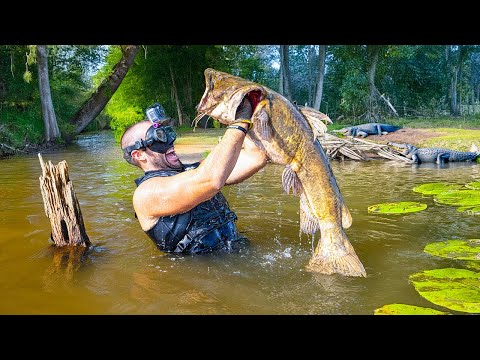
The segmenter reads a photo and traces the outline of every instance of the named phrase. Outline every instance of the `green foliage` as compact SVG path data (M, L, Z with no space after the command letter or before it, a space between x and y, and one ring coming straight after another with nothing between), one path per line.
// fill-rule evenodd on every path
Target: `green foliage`
M262 84L274 90L279 87L278 45L142 45L131 69L101 115L86 130L112 127L116 133L121 132L130 122L144 119L144 109L156 102L161 103L178 126L179 110L185 126L189 126L196 113L195 108L204 91L204 69L209 67L228 72ZM445 45L381 45L375 80L377 89L388 98L403 118L384 119L389 123L415 128L445 128L452 127L464 129L465 133L452 133L425 141L421 146L440 146L463 151L468 150L472 142L478 143L480 136L471 129L480 127L480 112L467 117L449 117L450 72L445 56ZM116 45L49 45L49 71L52 99L61 132L68 131L69 120L100 83L111 74L114 66L121 57L121 47ZM343 114L342 124L357 124L366 120L359 115L365 114L369 92L367 77L371 45L327 45L326 70L321 110L329 115L338 124L337 119ZM36 45L2 45L0 49L0 119L18 117L18 126L11 126L9 131L22 132L16 138L24 138L21 116L25 111L33 113L32 118L41 119L36 61ZM290 45L291 97L300 104L308 103L313 97L318 70L315 65L318 60L318 45ZM480 46L464 45L463 72L458 84L464 104L472 98L471 89L480 84ZM451 46L454 61L458 66L458 47ZM177 104L173 90L172 74L175 80L179 103ZM41 123L38 136L28 135L30 139L44 137ZM217 126L213 121L208 126Z
M44 128L39 95L35 45L10 45L0 47L0 135L2 142L15 148L22 148L29 143L40 143L44 141ZM68 133L70 126L68 121L93 91L90 80L92 67L102 61L102 46L68 46L58 45L49 47L49 76L52 99L58 124L62 134Z
M32 73L28 70L24 72L23 77L23 78L26 83L30 83L32 79Z
M115 138L117 141L120 140L122 134L125 129L134 124L142 120L144 117L143 109L137 106L133 106L128 108L120 107L114 107L112 106L109 110L109 115L114 119L111 123L111 127L114 131Z
M464 269L448 268L443 269L427 270L414 274L409 277L415 288L420 295L429 301L437 305L445 307L452 310L471 313L480 313L480 273Z
M416 306L404 304L400 304L396 303L397 304L389 304L385 305L380 308L374 310L374 315L448 315L448 312L439 311L434 309Z
M414 202L396 202L392 203L384 203L380 204L372 205L368 207L368 212L371 213L394 214L401 214L421 211L426 209L427 205L422 203Z
M476 260L480 261L480 239L474 239L460 240L452 239L454 240L449 240L431 243L425 246L424 251L425 252L431 255L446 258L458 260Z
M224 71L262 83L268 83L272 72L265 61L263 52L257 51L258 46L241 45L237 46L210 46L196 45L192 46L180 45L164 45L160 46L150 45L141 49L120 87L113 96L106 107L105 112L112 119L110 125L117 135L133 122L143 119L145 109L156 102L162 104L166 111L173 119L175 126L180 126L177 105L173 85L177 91L180 109L185 126L190 126L192 120L196 115L196 106L205 89L205 83L204 70L209 67ZM112 47L105 66L101 70L98 76L104 77L121 56L119 47ZM172 75L175 82L172 82Z

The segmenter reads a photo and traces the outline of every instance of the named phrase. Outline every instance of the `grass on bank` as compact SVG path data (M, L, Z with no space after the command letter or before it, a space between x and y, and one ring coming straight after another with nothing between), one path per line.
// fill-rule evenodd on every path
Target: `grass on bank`
M480 150L480 117L464 118L455 118L447 117L445 118L437 118L427 119L419 118L415 119L397 118L386 119L383 123L402 126L404 128L424 129L433 132L438 133L439 136L427 139L417 144L422 147L440 147L462 151L469 151L473 142ZM347 126L355 125L359 125L361 122L346 119L341 122L327 126L329 130L337 130Z

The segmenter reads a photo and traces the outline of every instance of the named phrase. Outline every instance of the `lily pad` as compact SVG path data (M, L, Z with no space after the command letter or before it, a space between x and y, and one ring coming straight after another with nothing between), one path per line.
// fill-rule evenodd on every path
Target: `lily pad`
M474 181L476 182L471 182L465 185L467 188L476 190L480 190L480 181Z
M457 211L460 212L464 212L471 215L480 215L480 205L476 206L462 206L457 208Z
M465 266L469 269L471 269L475 271L480 271L480 263L477 259L477 261L465 261Z
M418 293L423 297L434 304L448 308L457 311L471 313L480 313L480 273L464 269L448 268L440 269L428 270L413 274L409 277Z
M425 246L424 251L425 252L434 256L458 260L475 260L480 261L480 239L468 239L466 240L449 240L431 243Z
M435 202L447 205L458 206L475 206L480 205L480 191L474 190L454 190L435 195L434 200Z
M450 184L444 183L437 182L433 183L428 183L417 186L413 188L413 191L419 193L426 195L433 195L441 193L452 190L457 190L463 187L463 185L457 184Z
M439 311L434 309L416 306L404 304L389 304L374 310L374 315L447 315L450 313Z
M427 204L420 203L416 202L394 202L392 203L384 203L380 204L372 205L368 207L368 212L373 213L395 214L399 214L415 212L421 211L427 209Z

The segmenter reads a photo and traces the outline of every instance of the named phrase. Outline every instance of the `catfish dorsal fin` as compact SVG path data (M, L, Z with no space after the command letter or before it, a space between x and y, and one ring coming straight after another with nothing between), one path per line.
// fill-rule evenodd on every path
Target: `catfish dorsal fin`
M305 106L297 105L298 109L306 119L313 131L314 135L314 139L321 136L327 132L327 124L333 124L332 120L325 114L313 108Z

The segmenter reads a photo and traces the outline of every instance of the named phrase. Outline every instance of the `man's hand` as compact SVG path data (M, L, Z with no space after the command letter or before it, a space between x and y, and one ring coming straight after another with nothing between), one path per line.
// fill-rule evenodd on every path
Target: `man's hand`
M249 100L248 100L245 96L242 102L237 109L235 119L250 119L252 115L253 111L252 110L252 106Z

